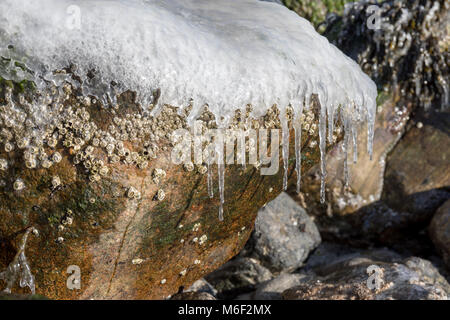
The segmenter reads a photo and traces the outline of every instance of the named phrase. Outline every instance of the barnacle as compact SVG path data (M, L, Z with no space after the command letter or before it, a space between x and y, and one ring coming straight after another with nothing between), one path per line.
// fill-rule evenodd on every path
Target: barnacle
M14 145L12 143L8 142L6 142L4 148L5 152L9 153L10 152L13 150L14 150Z
M19 149L23 149L28 146L29 141L27 137L24 137L17 140L17 145Z
M58 163L62 160L62 157L60 153L59 152L55 152L52 156L52 158L53 162Z
M165 196L165 194L164 190L160 189L157 192L156 196L157 200L161 201L164 200Z
M59 176L53 176L51 182L53 188L56 188L61 185L61 178L60 180Z
M31 158L25 161L25 166L29 169L31 169L36 168L37 164L36 160L33 158Z
M184 164L184 169L189 172L193 171L194 169L194 164L191 162L187 163Z
M48 160L49 159L44 159L41 164L43 168L49 169L47 168L49 168L53 165L52 161Z
M153 172L153 179L154 183L158 184L161 180L162 179L166 177L166 172L162 169L156 168Z
M20 191L24 189L25 188L25 184L22 179L19 178L15 180L13 184L13 189L16 191Z
M207 170L207 167L204 165L200 165L198 168L198 172L201 174L206 174Z
M201 245L205 243L207 240L207 235L202 235L199 240L199 244Z
M0 170L4 171L7 170L8 166L8 163L6 159L0 159Z
M138 195L138 190L136 188L132 187L130 187L127 192L127 197L131 199L136 197L137 193Z
M102 166L99 171L99 173L101 176L105 176L108 175L109 171L109 168L105 166Z

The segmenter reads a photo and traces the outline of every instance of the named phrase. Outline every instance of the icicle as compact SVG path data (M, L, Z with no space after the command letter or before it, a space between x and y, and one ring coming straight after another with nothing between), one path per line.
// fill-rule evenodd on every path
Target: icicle
M225 165L223 164L219 164L218 166L219 186L220 201L219 212L219 221L223 221L223 215L224 195L224 183Z
M326 129L327 131L326 122L326 109L320 101L321 106L320 110L319 123L319 139L320 157L321 179L320 202L323 203L325 202L325 189L326 167Z
M224 137L222 131L220 131L220 132L216 137L215 146L217 158L218 171L219 189L220 202L219 209L219 221L223 221L224 217L223 216L224 194L224 177L225 173L224 154Z
M438 77L438 81L441 85L442 90L443 92L441 95L441 104L442 102L441 110L444 110L449 107L449 89L447 83L441 75L439 76Z
M328 112L328 140L331 145L333 142L334 123L334 108L332 104L331 104L329 108L327 108Z
M353 151L353 163L356 164L357 162L357 131L356 124L352 124L352 128L351 129L352 133Z
M368 134L367 141L367 150L371 161L373 157L373 144L374 136L375 116L375 109L372 112L371 110L372 114L368 111L367 118L367 136ZM375 108L376 108L376 102L375 104Z
M33 227L28 228L20 241L18 251L12 262L9 264L6 270L0 273L0 279L3 279L7 285L3 292L11 293L11 290L15 283L18 277L20 287L23 288L26 286L30 289L32 294L35 294L35 286L34 277L32 273L25 254L25 249L27 241L29 234L35 230Z
M442 107L441 109L443 110L449 107L449 91L448 86L443 86L442 88L444 92L444 94L442 96Z
M210 198L213 198L214 196L213 186L212 173L211 165L208 161L207 166L207 180L208 194Z
M345 125L344 130L344 142L343 146L344 158L344 175L345 187L348 187L349 183L349 179L348 160L348 147L349 137L347 125Z
M289 150L289 131L287 117L286 113L286 109L282 109L281 111L280 109L280 118L282 129L282 140L283 144L282 148L283 166L284 170L283 179L283 190L287 189L288 176L287 178L288 172Z
M295 140L295 150L296 166L297 180L296 189L297 193L300 193L301 181L301 143L301 139L302 127L301 118L303 110L303 106L304 105L300 104L300 109L294 120Z

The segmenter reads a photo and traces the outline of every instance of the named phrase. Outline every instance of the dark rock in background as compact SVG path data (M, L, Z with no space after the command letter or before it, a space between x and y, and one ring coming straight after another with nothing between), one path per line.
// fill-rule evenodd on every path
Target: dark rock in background
M387 164L384 179L383 201L392 208L398 211L407 211L412 215L410 223L429 220L437 208L450 197L450 112L434 113L424 115L418 115L415 119L416 125L411 127L402 138L387 159Z
M388 262L398 261L403 258L403 256L387 248L378 248L360 249L328 242L324 242L311 254L302 270L311 271L319 275L323 275L327 273L327 267L354 258L360 258L373 259Z
M431 238L437 249L441 255L446 264L448 269L450 270L450 200L447 200L437 211L434 216L431 222L429 229L429 233Z
M358 163L349 165L350 177L348 187L344 182L342 143L331 149L327 156L327 205L319 204L319 167L314 167L306 176L302 195L296 195L293 186L289 191L295 200L304 206L308 213L316 218L316 223L323 239L361 247L376 245L387 245L406 254L428 256L434 255L433 246L427 234L426 229L436 209L450 197L450 138L449 134L450 114L448 108L449 59L448 48L448 2L439 0L423 2L413 0L407 2L394 0L379 3L380 13L383 19L380 32L367 28L367 7L373 3L369 1L350 5L342 17L334 16L327 19L327 30L324 34L341 49L359 62L362 67L377 83L380 90L375 128L374 157L372 161L362 152L358 151ZM360 145L366 141L366 130L362 127L357 138ZM412 39L405 42L398 39Z

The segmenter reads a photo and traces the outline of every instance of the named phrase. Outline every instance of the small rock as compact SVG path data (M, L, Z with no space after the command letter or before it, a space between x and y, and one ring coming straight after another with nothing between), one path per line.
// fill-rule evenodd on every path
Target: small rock
M193 283L185 292L202 292L207 293L215 297L216 297L217 293L218 293L216 289L207 281L203 278L201 278Z
M278 300L282 299L282 292L289 288L299 285L304 282L310 280L310 276L305 274L291 274L283 273L274 279L260 285L253 295L253 299L258 300Z
M301 207L284 192L259 211L255 224L255 230L251 240L254 244L254 250L253 254L261 261L264 266L274 271L282 271L293 270L301 266L308 256L310 252L320 244L321 238L318 230L311 218L306 214L305 210Z
M272 278L271 272L267 269L259 264L257 260L249 258L244 258L240 257L230 261L217 270L206 276L207 281L213 285L219 292L220 297L231 299L235 298L237 295L255 290L257 284L264 282Z

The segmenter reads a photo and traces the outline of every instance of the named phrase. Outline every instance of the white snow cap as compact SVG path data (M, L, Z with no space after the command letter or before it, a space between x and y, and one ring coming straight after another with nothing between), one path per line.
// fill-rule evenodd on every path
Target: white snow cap
M359 119L368 117L373 121L377 91L375 84L360 69L358 65L317 33L310 23L285 7L275 3L252 0L40 0L0 0L0 37L15 47L14 51L0 47L0 55L8 57L28 57L27 67L48 79L56 80L50 72L74 64L78 67L77 74L86 80L86 75L94 66L98 73L98 79L84 84L85 93L99 95L112 92L109 87L111 81L118 82L118 92L128 89L136 91L143 107L151 101L154 90L159 88L161 93L158 103L184 107L192 101L194 107L189 118L194 119L205 103L219 120L223 117L224 123L233 116L236 109L243 109L248 103L254 107L253 117L261 116L274 104L282 108L290 104L298 111L300 104L313 93L319 94L322 106L333 113L340 104L348 115L358 114Z

